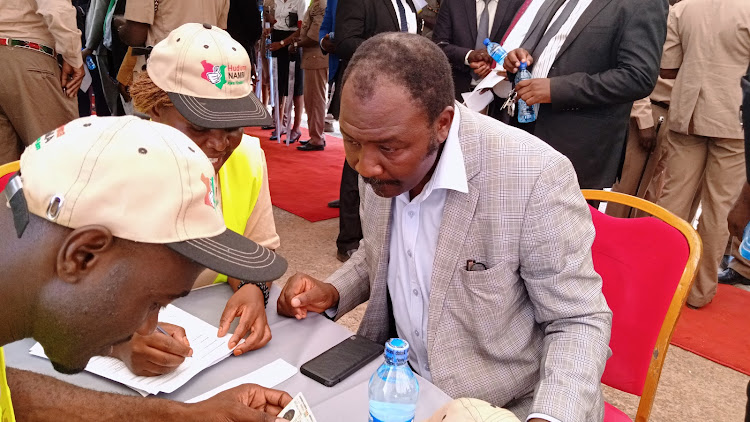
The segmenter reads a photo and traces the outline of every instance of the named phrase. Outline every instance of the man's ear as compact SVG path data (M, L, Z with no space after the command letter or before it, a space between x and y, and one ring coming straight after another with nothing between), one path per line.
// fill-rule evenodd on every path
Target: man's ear
M58 252L56 263L56 271L59 278L67 283L75 283L103 261L103 254L110 250L114 243L114 237L109 229L99 225L83 226L74 230L67 235L62 242Z
M437 122L437 127L436 129L438 138L442 143L447 139L451 126L453 119L455 111L454 106L447 106L443 110L438 117Z

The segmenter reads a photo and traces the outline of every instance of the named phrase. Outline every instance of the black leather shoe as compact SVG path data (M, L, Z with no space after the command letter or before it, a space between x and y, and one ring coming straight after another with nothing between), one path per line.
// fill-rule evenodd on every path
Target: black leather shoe
M304 151L323 151L325 147L323 146L325 145L318 145L312 144L308 142L308 143L305 144L297 147L297 150Z
M275 128L275 126L273 125L265 125L267 126L262 126L261 129L264 130L274 130Z
M299 141L300 145L304 145L308 144L310 140L309 139L307 140L301 140ZM323 146L326 146L326 142L327 141L323 140Z
M718 274L718 284L724 284L733 285L735 284L750 285L750 279L744 277L736 271L730 268L728 268Z
M340 201L338 198L337 200L331 201L326 205L330 208L340 208Z

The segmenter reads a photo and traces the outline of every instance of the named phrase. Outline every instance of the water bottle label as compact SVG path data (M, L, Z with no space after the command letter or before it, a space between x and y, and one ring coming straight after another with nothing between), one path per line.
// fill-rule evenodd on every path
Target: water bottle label
M372 415L371 411L369 414L369 422L385 422ZM413 422L414 420L413 418L403 422Z

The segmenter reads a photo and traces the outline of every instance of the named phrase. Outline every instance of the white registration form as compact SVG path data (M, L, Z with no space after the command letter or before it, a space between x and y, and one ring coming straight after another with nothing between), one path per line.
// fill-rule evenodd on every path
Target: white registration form
M176 370L168 374L152 377L136 376L119 359L101 356L92 358L86 368L87 371L123 384L137 391L144 396L161 392L170 393L181 387L201 371L227 358L233 350L227 346L232 334L230 333L221 338L217 337L218 328L172 305L168 306L162 309L159 315L159 321L169 323L183 327L193 350L193 356L186 359ZM38 342L29 350L32 355L46 358L42 346Z

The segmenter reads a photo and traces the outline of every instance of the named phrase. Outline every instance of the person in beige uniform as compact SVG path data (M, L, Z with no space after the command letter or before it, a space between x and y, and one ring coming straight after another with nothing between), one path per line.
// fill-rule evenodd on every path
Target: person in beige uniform
M0 164L18 160L23 149L43 134L78 117L77 96L84 74L81 52L81 34L76 25L76 11L69 0L30 1L26 0L0 0L0 62L3 66L4 76L0 88ZM62 55L62 68L57 64L57 54Z
M657 199L663 186L664 172L664 142L667 131L667 121L670 97L673 84L673 80L658 79L655 89L650 96L634 102L631 112L624 164L620 178L612 187L612 191L637 196L652 201ZM610 203L605 210L608 215L623 218L641 216L637 211L620 204Z
M127 0L124 18L126 23L118 27L118 33L123 42L133 47L154 46L168 36L171 31L186 23L206 23L226 30L229 7L229 0ZM134 69L134 75L145 70L146 60L145 56L139 56Z
M744 181L744 149L742 129L738 121L737 111L741 102L740 80L750 63L750 2L743 0L686 0L675 5L670 11L667 37L661 64L661 78L676 79L671 98L666 146L667 156L664 189L657 203L684 219L688 218L689 211L697 192L701 189L702 212L698 229L703 241L704 250L701 265L687 301L690 307L699 308L708 304L716 293L718 267L729 236L726 220L730 208L736 199Z
M324 17L327 4L327 0L313 0L304 17L298 46L303 48L301 65L304 72L304 86L303 90L304 104L308 119L308 129L310 138L307 142L301 141L302 145L297 147L298 150L307 151L322 151L325 146L325 138L324 133L326 109L326 89L328 78L328 55L323 52L319 46L318 39L321 25Z

